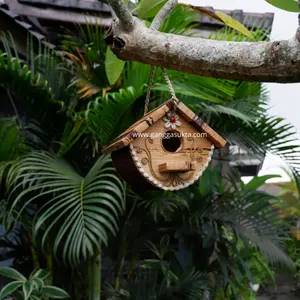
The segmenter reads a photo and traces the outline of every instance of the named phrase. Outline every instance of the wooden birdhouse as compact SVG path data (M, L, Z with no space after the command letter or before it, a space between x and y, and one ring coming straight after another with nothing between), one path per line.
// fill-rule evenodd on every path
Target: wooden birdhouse
M220 148L225 146L226 141L213 130L194 113L181 102L177 106L174 113L174 100L173 98L147 114L109 144L104 150L105 153L112 153L112 157L114 165L120 176L129 183L136 190L144 190L153 187L171 191L182 189L192 184L197 181L207 167L210 161L215 147Z

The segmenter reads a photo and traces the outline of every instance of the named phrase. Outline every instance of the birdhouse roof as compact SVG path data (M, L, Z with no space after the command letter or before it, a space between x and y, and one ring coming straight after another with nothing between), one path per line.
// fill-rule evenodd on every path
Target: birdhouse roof
M172 111L174 106L174 101L175 100L171 99L166 102L158 107L154 109L147 114L141 119L136 122L123 133L116 138L108 145L103 149L103 152L108 153L118 150L129 145L134 139L139 138L139 134L142 133L150 127L150 126L158 121L168 113ZM225 146L226 142L223 138L210 127L192 111L185 105L180 101L176 109L177 113L196 128L202 133L206 133L208 138L217 148L221 148Z

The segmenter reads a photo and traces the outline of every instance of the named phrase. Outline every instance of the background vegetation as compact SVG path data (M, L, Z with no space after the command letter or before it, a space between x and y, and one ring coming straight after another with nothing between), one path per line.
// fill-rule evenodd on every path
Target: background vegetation
M0 239L1 260L13 259L13 269L1 269L0 274L15 280L2 291L2 296L11 294L22 299L66 298L69 293L71 299L148 299L201 299L209 295L214 299L255 299L252 285L274 282L273 266L294 269L296 257L291 254L297 247L286 242L296 217L285 218L281 213L283 200L258 189L272 176L255 177L246 185L236 173L222 175L222 160L215 168L209 167L198 183L181 191L169 193L148 191L138 195L118 177L111 163L110 157L101 155L101 148L142 116L151 67L137 62L120 62L105 45L101 24L90 26L88 20L85 28L78 26L77 32L66 32L56 49L50 49L42 43L35 50L32 39L28 38L27 56L20 55L11 35L2 32L3 50L0 55L0 85L3 96L0 135L1 223L5 226L6 235ZM288 164L294 176L294 186L297 191L299 150L293 127L279 117L271 116L268 111L268 92L262 84L214 79L168 71L178 97L230 143L258 155L271 153L281 156ZM159 30L190 36L197 14L184 6L178 6ZM268 38L265 32L257 30L248 37L227 28L210 37L214 39L240 41L246 39L259 41ZM168 89L159 70L152 90L151 109L169 99ZM145 14L144 18L150 21L154 15ZM214 155L215 160L220 159L217 150Z

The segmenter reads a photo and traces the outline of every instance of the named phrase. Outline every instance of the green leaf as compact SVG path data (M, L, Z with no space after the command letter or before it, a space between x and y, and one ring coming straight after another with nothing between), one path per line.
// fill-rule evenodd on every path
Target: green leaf
M161 260L157 259L146 259L142 261L141 266L145 268L152 268L159 269L161 266Z
M20 287L23 285L23 281L15 281L13 282L12 282L3 287L3 289L1 291L0 295L0 299L2 299L7 296L10 295Z
M1 267L0 270L0 275L4 276L5 277L20 281L24 281L23 282L27 280L22 274L14 269L7 267Z
M30 300L40 300L41 298L37 296L33 295L32 294Z
M162 259L163 259L164 255L167 253L170 241L170 239L169 235L165 235L161 238L160 243L160 251Z
M29 298L32 292L33 287L32 286L30 282L28 281L24 283L23 286L24 300L30 299Z
M213 187L219 183L221 171L221 167L220 164L213 168L207 168L201 178L199 182L199 191L201 196L205 196L212 192L212 187Z
M195 6L187 4L182 4L189 7L197 11L202 14L203 14L224 24L242 33L246 36L251 37L253 37L252 33L242 24L228 15L224 13L219 11L215 11L209 8L204 7L200 6Z
M111 92L106 94L105 97L99 97L94 101L90 101L88 105L88 109L85 113L85 117L87 121L89 129L96 135L101 146L105 145L112 139L119 135L122 131L127 129L132 123L128 121L135 121L131 119L131 108L133 104L140 96L140 92L131 87L127 87L126 89L121 89L116 92Z
M252 33L242 24L228 15L224 13L219 11L215 11L216 16L221 20L221 22L230 27L234 29L248 37L253 37Z
M293 12L300 12L300 9L298 5L297 0L264 0L266 1L270 4L276 7L286 11Z
M269 175L254 177L246 186L247 189L251 190L255 190L264 184L269 179L274 178L278 178L282 177L279 175L275 175Z
M118 58L111 50L108 46L107 49L106 56L105 65L106 74L110 84L113 85L116 83L116 82L120 77L124 68L125 63L126 62L119 59Z
M20 151L22 147L23 141L21 133L21 129L17 123L17 119L15 118L1 118L0 121L0 161L7 161L15 159L20 153Z
M253 254L253 257L258 263L262 268L264 272L271 280L274 287L276 287L276 281L274 275L274 273L270 268L267 263L263 261L259 254L255 254L254 256Z
M52 297L50 298L62 299L69 298L70 296L67 292L62 289L52 286L44 286L42 290L42 294L45 296Z
M51 272L47 269L40 269L36 270L36 271L32 273L31 278L33 279L38 278L42 280L44 280L48 278L50 276Z
M167 1L168 0L142 0L140 3L140 7L139 9L138 16L143 19L145 18L149 18L154 17Z
M33 278L31 281L33 289L36 290L41 290L41 289L44 285L43 281L39 278Z
M23 186L23 190L14 200L11 207L11 212L24 196L30 195L19 209L19 215L34 200L46 196L50 196L48 201L37 213L33 222L33 228L35 236L43 229L42 242L43 247L46 239L50 232L55 232L54 244L53 248L55 255L61 248L64 260L75 264L92 255L99 249L100 243L107 243L109 233L115 234L118 228L117 221L119 214L124 211L124 184L117 176L111 164L110 156L101 156L84 178L78 174L74 168L65 161L52 155L38 152L33 152L21 160L19 165L14 170L14 176L18 182L13 189ZM48 225L45 231L44 227L45 221Z

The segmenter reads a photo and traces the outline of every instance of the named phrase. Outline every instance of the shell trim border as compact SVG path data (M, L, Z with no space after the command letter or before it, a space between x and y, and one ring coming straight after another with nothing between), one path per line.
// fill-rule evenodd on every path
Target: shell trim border
M136 152L132 143L129 146L130 152L136 167L139 171L145 178L148 181L153 185L157 187L166 191L171 191L183 189L191 185L197 181L206 169L211 161L213 153L215 146L213 145L211 146L211 150L208 154L208 158L207 161L202 167L199 171L196 176L193 177L193 179L184 184L181 184L177 186L173 187L165 186L157 181L157 180L147 173L142 166L142 164L138 157Z

